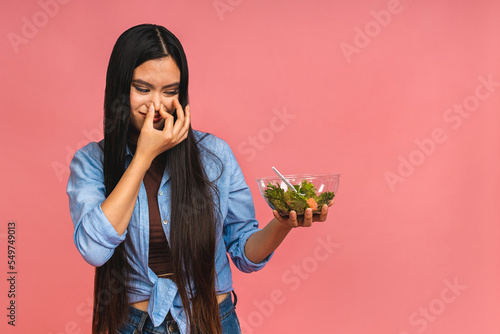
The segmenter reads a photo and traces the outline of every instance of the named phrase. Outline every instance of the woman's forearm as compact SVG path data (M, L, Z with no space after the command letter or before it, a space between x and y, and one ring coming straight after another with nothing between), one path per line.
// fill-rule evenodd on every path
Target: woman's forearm
M280 222L274 217L263 229L252 234L245 246L245 254L248 259L254 263L259 263L272 253L280 245L292 228Z
M122 235L126 230L130 221L137 199L140 187L145 174L149 168L151 163L144 159L140 159L135 155L130 164L122 176L120 180L111 193L104 201L101 205L102 211L119 235Z

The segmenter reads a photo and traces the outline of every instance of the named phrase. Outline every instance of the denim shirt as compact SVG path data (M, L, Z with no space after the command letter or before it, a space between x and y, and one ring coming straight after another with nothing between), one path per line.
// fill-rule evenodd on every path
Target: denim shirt
M130 222L126 231L120 236L103 213L101 205L105 198L105 190L103 170L103 152L100 146L101 143L92 142L76 152L70 165L70 175L67 187L70 211L74 226L74 242L85 261L96 267L103 265L112 255L115 249L121 242L125 242L125 251L132 268L128 279L125 283L130 304L149 299L148 313L154 325L159 326L169 312L177 322L182 333L188 333L186 318L176 284L172 280L165 278L158 278L148 265L149 239L149 216L147 194L142 182ZM215 180L220 174L220 164L204 149L207 148L219 158L223 165L223 171L216 183L220 198L220 219L217 230L219 234L217 238L215 264L217 276L215 289L218 294L232 291L232 279L228 255L238 269L246 273L259 270L268 262L272 254L259 263L253 263L245 256L244 247L249 237L259 229L251 193L245 181L241 170L228 144L220 138L195 131L195 137L198 141L203 165L210 180ZM170 242L170 214L171 210L169 172L165 169L157 196L162 224L166 237ZM134 156L127 146L126 168Z

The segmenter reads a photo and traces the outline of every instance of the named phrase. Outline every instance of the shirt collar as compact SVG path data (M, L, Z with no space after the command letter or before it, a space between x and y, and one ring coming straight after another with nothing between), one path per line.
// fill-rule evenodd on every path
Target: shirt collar
M126 157L133 157L133 153L129 146L130 144L127 143L126 148Z

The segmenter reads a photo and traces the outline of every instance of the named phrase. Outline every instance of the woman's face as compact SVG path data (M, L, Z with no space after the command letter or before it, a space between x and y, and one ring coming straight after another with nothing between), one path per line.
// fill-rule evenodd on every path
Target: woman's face
M137 133L141 131L147 112L148 108L152 102L155 110L155 116L153 121L155 129L163 129L165 119L159 115L160 106L163 105L168 113L172 114L175 110L174 104L174 100L179 98L180 71L174 60L170 57L165 57L157 59L146 61L134 70L131 86L130 95L130 124Z

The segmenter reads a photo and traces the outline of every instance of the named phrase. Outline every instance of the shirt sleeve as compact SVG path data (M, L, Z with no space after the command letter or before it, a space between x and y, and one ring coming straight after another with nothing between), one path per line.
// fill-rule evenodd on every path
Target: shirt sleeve
M101 205L105 198L105 190L102 160L102 152L97 143L91 143L76 152L70 165L70 174L67 187L67 194L69 198L69 204L70 212L74 226L74 241L77 248L85 260L90 264L97 267L103 265L112 255L116 247L126 238L127 231L120 236L103 213Z
M254 263L246 257L244 249L247 241L251 235L259 230L258 226L258 222L255 217L255 210L251 192L245 181L242 171L238 164L234 155L228 146L229 161L227 161L225 167L230 175L228 198L228 209L226 218L224 224L224 239L227 251L230 257L237 268L243 272L247 273L259 270L263 268L271 258L273 253L259 263Z

